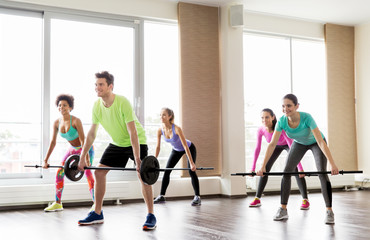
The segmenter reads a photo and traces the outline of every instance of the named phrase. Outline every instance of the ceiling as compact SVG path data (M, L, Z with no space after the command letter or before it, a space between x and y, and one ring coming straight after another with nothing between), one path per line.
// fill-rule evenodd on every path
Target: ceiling
M353 26L368 23L370 23L370 0L171 0L171 1L192 3L213 6L224 6L230 4L243 4L245 12L258 13L299 19L317 22L338 24L342 25Z

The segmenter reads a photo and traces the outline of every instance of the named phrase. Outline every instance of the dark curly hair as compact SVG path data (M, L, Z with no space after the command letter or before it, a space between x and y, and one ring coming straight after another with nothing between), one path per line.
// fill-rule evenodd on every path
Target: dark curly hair
M59 102L63 100L67 101L69 105L73 110L74 106L74 97L71 95L65 94L61 94L57 96L55 103L58 108L58 106Z
M105 78L108 85L108 86L112 84L113 86L114 84L114 76L107 71L101 71L103 72L99 72L95 74L96 78Z

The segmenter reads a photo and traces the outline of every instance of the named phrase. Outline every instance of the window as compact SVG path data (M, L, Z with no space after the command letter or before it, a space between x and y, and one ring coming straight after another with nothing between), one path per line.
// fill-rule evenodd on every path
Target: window
M39 160L42 146L42 136L41 132L42 124L42 96L41 92L42 86L42 47L40 43L42 42L42 16L38 13L6 10L8 11L4 11L0 9L0 70L1 76L0 80L1 90L0 99L1 103L0 126L0 166L1 178L12 177L9 175L18 176L17 174L27 172L23 165L31 161ZM22 174L23 177L33 175L31 174Z
M246 165L248 171L252 164L256 140L256 130L261 124L260 115L262 108L271 108L279 119L282 115L281 106L281 100L284 95L291 92L297 95L300 103L299 111L309 112L314 118L320 130L327 136L327 110L325 48L324 42L312 40L294 38L282 36L276 36L248 33L244 33L244 67L245 123ZM301 162L305 170L316 170L312 154L308 153ZM285 163L286 152L280 155L280 160L275 163L271 171L282 171ZM264 139L256 170L261 166L264 154L266 150L267 142Z
M115 78L114 87L113 91L128 98L133 104L134 94L134 62L135 56L134 31L133 27L118 25L100 24L89 22L84 19L73 20L57 19L51 18L50 56L50 136L52 133L52 125L60 116L55 103L55 100L58 95L64 93L73 95L75 100L75 107L71 114L79 117L84 125L85 136L91 125L93 103L98 99L95 92L95 73L106 70L113 74ZM99 128L98 135L94 143L95 153L95 165L97 164L103 152L110 141L110 137L101 126ZM53 152L51 161L58 163L52 165L58 165L69 146L67 141L58 136L59 142Z
M81 118L86 135L91 125L92 106L97 99L95 91L95 73L106 70L115 76L114 92L127 97L131 102L139 118L146 130L150 154L154 154L156 141L156 131L160 125L159 113L162 107L168 107L174 110L176 119L179 119L179 94L178 35L177 25L173 23L138 21L125 17L109 16L101 14L83 12L83 14L65 14L60 11L32 12L26 10L22 11L0 8L0 71L2 75L0 82L4 88L0 97L2 103L2 113L0 117L0 166L1 178L43 177L42 182L53 182L55 168L45 172L40 169L23 167L27 164L41 165L50 143L53 124L60 116L55 103L56 96L63 93L74 95L75 105L71 114ZM98 163L103 151L111 139L101 126L94 144L95 152L94 166ZM66 140L58 136L56 146L49 160L50 165L59 165L69 145ZM159 158L162 165L166 161L171 149L170 144L164 144ZM108 180L122 179L122 172L110 173ZM132 172L124 175L136 179L136 174ZM128 167L133 167L133 162L129 161Z
M154 155L157 138L157 130L161 125L159 115L162 108L167 107L173 110L175 115L175 123L178 124L179 114L179 70L178 35L178 29L176 24L152 22L145 22L144 27L144 50L145 54L144 56L145 100L145 126L150 154ZM171 146L162 140L160 156L158 156L161 166L165 166L169 155L171 151Z

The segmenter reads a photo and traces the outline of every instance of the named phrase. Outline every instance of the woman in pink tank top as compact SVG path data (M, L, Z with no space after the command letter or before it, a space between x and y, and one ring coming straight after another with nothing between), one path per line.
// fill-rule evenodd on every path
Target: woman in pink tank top
M257 133L257 142L254 155L254 159L252 165L251 172L255 172L256 164L261 149L262 137L264 137L269 144L271 140L277 121L276 117L273 111L268 108L266 108L261 111L262 126L258 128ZM291 145L293 140L287 137L284 131L283 131L279 139L278 143L274 152L268 161L266 168L266 172L270 171L273 165L283 150L289 151ZM308 200L306 183L304 175L296 176L297 183L300 192L303 198L302 204L300 207L301 210L308 210L310 205ZM261 206L261 199L263 192L268 180L268 175L263 175L265 176L259 178L259 181L256 193L255 199L250 203L250 207L257 207ZM300 162L295 171L304 171Z

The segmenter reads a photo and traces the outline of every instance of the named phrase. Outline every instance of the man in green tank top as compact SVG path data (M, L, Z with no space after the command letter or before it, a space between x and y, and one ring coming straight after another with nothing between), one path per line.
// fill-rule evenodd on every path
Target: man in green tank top
M138 177L141 183L142 193L147 207L148 213L146 220L143 226L143 230L151 230L156 228L156 219L154 215L152 186L144 184L141 180L139 172L142 159L148 154L148 148L146 142L146 138L144 129L138 120L128 99L122 96L113 93L114 81L113 75L106 71L96 74L95 90L99 98L93 106L92 125L87 135L80 158L84 158L95 139L99 125L100 123L111 137L113 141L106 149L102 156L98 167L125 167L130 158L135 161ZM99 223L103 223L104 220L102 208L106 185L106 176L109 170L95 170L95 176L96 180L95 187L95 206L85 219L79 221L79 225L87 225ZM83 170L85 166L85 161L79 161L79 169Z

